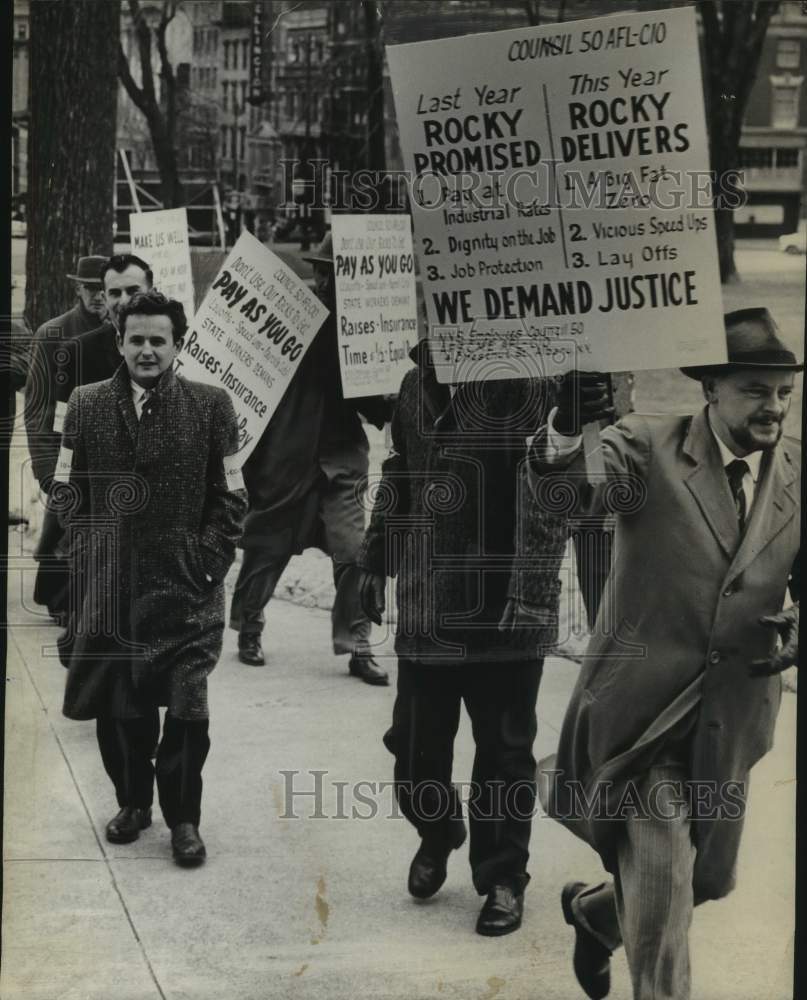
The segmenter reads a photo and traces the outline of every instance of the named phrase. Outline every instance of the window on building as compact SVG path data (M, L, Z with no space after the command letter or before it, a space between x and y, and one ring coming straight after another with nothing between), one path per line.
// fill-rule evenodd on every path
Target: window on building
M246 159L246 133L247 131L246 126L241 125L239 129L239 153L241 161Z
M315 58L318 63L322 63L324 59L324 44L322 39L318 39L315 46Z
M228 108L229 90L229 82L225 80L222 84L223 102L223 110L226 112Z
M232 126L231 133L231 156L234 161L238 158L238 148L237 144L238 136L238 130L236 126Z
M783 168L797 168L799 165L799 149L795 148L777 148L776 153L776 166Z
M778 68L787 69L798 69L800 62L800 40L797 38L782 38L777 41L776 58L776 64Z
M287 117L291 119L295 114L295 92L289 89L286 93L286 105L285 112Z
M224 69L230 69L230 42L226 40L223 44L224 52Z
M194 54L198 54L199 50L199 29L195 28L194 27L193 34L192 50Z
M288 51L288 61L291 63L295 63L299 62L300 52L299 44L295 41L290 41Z
M243 39L241 45L242 43L242 68L247 70L249 63L249 39Z
M243 79L240 83L241 95L241 105L242 109L246 107L246 101L247 81Z
M773 90L772 124L773 128L794 128L798 125L799 105L799 90L797 86L775 86Z
M223 159L227 157L227 145L228 129L226 125L222 125L220 130L221 132L221 156Z
M739 164L740 168L769 168L773 166L773 156L774 152L771 147L740 147L739 152Z

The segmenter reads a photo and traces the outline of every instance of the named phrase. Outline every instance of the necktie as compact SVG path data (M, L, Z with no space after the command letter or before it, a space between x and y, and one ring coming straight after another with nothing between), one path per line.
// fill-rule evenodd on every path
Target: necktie
M140 399L140 417L142 418L143 413L145 412L145 408L152 394L153 390L149 389L144 389L142 395Z
M750 471L747 463L741 459L736 459L728 464L725 469L736 508L740 532L744 530L747 509L745 492L743 488L744 475Z

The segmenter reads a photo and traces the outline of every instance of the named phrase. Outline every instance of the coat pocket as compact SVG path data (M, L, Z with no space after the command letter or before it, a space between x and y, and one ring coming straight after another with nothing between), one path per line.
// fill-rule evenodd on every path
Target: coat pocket
M188 575L195 588L199 590L204 590L210 587L203 561L200 546L198 539L193 536L187 536L186 543L186 562Z

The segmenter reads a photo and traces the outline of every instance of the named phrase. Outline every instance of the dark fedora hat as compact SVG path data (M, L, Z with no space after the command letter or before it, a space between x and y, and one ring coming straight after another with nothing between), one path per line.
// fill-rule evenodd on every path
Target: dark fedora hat
M109 258L105 256L93 255L80 257L77 264L76 273L65 275L70 279L87 285L102 286L101 273L101 268L107 262Z
M334 262L333 243L331 231L329 230L325 235L323 239L312 255L303 257L302 259L309 262L333 266Z
M724 319L726 334L728 361L722 364L681 368L681 372L690 378L698 380L706 376L725 374L738 370L756 368L794 372L803 370L803 364L798 362L795 355L779 338L778 329L772 317L765 307L738 310L725 314Z

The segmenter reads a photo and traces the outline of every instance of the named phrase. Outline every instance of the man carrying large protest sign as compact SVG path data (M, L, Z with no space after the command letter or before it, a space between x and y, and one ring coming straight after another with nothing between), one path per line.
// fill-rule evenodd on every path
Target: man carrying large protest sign
M562 892L563 915L576 932L574 968L582 989L592 998L606 997L610 987L609 955L624 943L636 1000L664 997L686 1000L690 995L688 933L694 904L726 896L733 888L750 768L770 749L781 695L780 671L796 661L799 603L782 610L787 588L798 602L800 446L782 435L796 373L804 368L782 341L766 308L741 310L725 315L728 363L682 368L687 377L700 379L707 406L693 417L629 415L600 434L606 473L591 486L581 468L579 427L607 414L603 377L588 373L569 375L557 408L533 441L529 454L531 479L539 508L558 496L558 487L575 486L580 510L611 509L617 516L614 560L586 656L563 723L557 754L539 765L540 796L548 812L596 848L615 882L597 885L569 882ZM773 651L778 631L783 647Z
M36 332L32 341L30 359L25 388L25 423L34 476L45 495L49 492L59 450L60 433L54 429L59 371L65 342L97 328L106 313L100 269L107 259L102 256L82 256L78 260L75 274L68 275L76 284L77 303L65 313L44 323ZM34 589L34 602L47 606L53 618L60 619L66 610L66 568L57 551L60 532L52 513L46 510L35 557L39 564Z
M532 749L537 730L536 705L545 651L556 642L560 588L559 569L567 537L566 518L533 507L522 472L523 442L531 421L547 411L547 383L539 379L480 381L449 386L437 382L429 344L423 339L411 353L417 367L405 375L392 422L392 449L374 491L377 498L361 553L363 603L369 616L381 624L386 576L397 576L398 627L394 644L398 659L398 685L391 726L383 741L394 756L397 802L422 839L409 870L408 891L418 899L433 896L445 881L447 858L467 836L459 797L452 783L453 748L463 701L471 719L476 749L469 802L470 858L474 888L487 898L476 924L477 933L496 937L514 931L521 925L535 790L535 762Z
M172 370L187 328L182 304L151 291L136 294L116 313L118 349L124 360L112 378L75 389L69 401L52 502L67 521L74 573L82 578L80 611L75 615L71 647L63 646L68 670L63 710L69 719L95 719L100 754L115 789L120 812L106 825L106 838L113 843L130 843L150 824L155 770L150 758L159 737L159 705L168 708L156 756L156 777L161 809L171 833L173 854L178 865L202 864L207 853L199 834L203 766L209 749L207 677L220 656L224 626L224 578L233 559L247 500L238 476L229 473L238 444L238 429L231 400L225 390L186 380Z
M358 413L380 428L387 417L389 406L383 397L373 396L344 400L340 386L332 244L328 234L313 258L317 296L332 312L310 345L262 436L242 468L250 503L242 541L243 559L233 597L229 624L239 632L239 656L242 662L258 666L265 662L260 640L264 624L264 611L291 556L315 545L332 557L336 594L331 616L334 653L350 653L349 672L370 685L387 685L388 677L373 659L369 646L371 624L359 605L355 562L364 532L364 511L360 494L367 474L369 446Z

